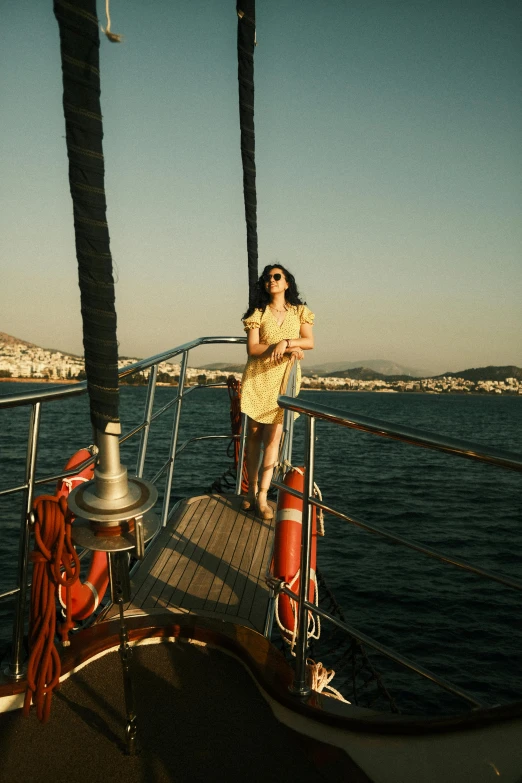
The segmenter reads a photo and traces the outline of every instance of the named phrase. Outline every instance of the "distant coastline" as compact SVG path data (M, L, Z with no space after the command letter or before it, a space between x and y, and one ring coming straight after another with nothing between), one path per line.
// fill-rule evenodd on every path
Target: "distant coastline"
M349 362L339 364L347 369L335 370L332 364L307 369L303 366L302 389L391 393L470 394L522 395L522 368L513 365L472 368L437 376L419 377L402 374L405 368L391 362L368 360L374 367L360 366L349 366ZM61 385L77 384L85 379L85 367L83 358L51 349L43 349L0 331L0 381L22 383ZM187 386L224 385L231 375L239 382L242 376L243 365L217 363L201 367L187 367L185 371L185 382ZM157 385L177 387L180 379L181 368L179 364L165 361L158 366ZM120 386L135 385L146 385L148 381L148 370L124 376L120 382ZM139 357L119 357L118 370L139 363ZM395 374L385 374L376 370L376 366L391 371Z
M27 383L37 384L64 385L71 385L80 383L81 381L77 379L48 379L40 378L22 377L18 378L8 377L0 377L0 382Z
M397 394L447 396L484 396L485 391L475 391L473 389L459 390L436 391L429 389L424 390L420 388L412 389L370 388L366 387L344 388L333 386L318 387L305 385L301 387L301 392L311 391L316 392L354 393L383 394ZM13 378L0 378L0 383L5 382L29 384L62 385L74 385L82 382L74 379L67 380L63 379ZM514 392L499 392L494 396L502 396L519 397L522 401L522 394ZM119 388L128 388L145 387L147 383L124 384ZM178 388L178 383L166 383L158 382L156 386L161 387ZM212 384L207 388L225 388L225 385L219 386Z

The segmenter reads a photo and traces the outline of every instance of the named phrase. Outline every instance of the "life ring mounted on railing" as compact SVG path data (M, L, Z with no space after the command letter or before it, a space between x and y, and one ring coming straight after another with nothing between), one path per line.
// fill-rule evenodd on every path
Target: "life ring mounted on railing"
M109 583L107 552L94 551L86 578L83 582L79 579L69 587L58 587L58 597L61 605L65 611L69 601L71 608L71 619L75 621L84 620L91 616L98 607L103 598ZM91 464L76 475L63 479L58 482L56 493L57 497L67 497L72 490L81 483L93 479L95 465ZM69 470L80 464L92 456L91 451L84 448L76 452L66 464L65 469Z
M274 578L282 580L294 593L299 593L303 503L302 499L280 490L277 508L273 563L272 570ZM290 649L293 655L297 631L297 601L282 593L276 595L275 618L284 638L290 645ZM312 538L310 562L310 577L308 599L311 603L318 603L318 593L316 573L317 547L317 518L316 507L312 508ZM283 483L290 488L303 493L304 489L304 480L303 469L293 468L287 472ZM309 612L308 638L319 638L320 630L320 619Z

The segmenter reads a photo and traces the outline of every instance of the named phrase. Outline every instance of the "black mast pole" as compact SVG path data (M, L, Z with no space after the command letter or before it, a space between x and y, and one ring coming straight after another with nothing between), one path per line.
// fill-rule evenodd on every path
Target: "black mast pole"
M118 348L116 334L115 294L104 185L104 160L102 144L103 133L100 100L99 47L99 24L96 12L96 0L54 0L54 11L59 27L63 82L63 104L65 117L70 189L73 205L76 252L78 264L86 374L90 403L91 422L97 432L115 434L120 433L118 375Z
M249 296L249 305L253 305L253 296L258 277L257 197L256 192L255 140L254 123L254 54L256 29L255 14L255 0L237 0L238 27L237 38L240 126L241 132L241 151L243 171L243 183L247 240Z

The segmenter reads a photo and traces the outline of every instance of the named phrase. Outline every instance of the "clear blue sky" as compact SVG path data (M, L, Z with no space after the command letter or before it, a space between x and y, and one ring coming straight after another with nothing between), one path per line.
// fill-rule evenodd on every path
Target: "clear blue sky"
M258 0L255 66L258 215L260 265L280 261L293 271L308 303L317 315L317 347L308 363L379 358L440 372L490 364L522 364L522 7L518 0L322 0ZM118 335L121 355L150 355L200 335L242 333L240 319L247 300L246 249L238 129L235 0L111 1L112 28L126 37L122 45L102 41L101 61L108 215L117 280ZM62 108L58 32L51 1L25 0L3 4L0 37L1 249L0 330L41 345L81 354L81 326ZM242 351L222 349L195 353L192 363L242 358ZM104 23L104 2L97 9Z

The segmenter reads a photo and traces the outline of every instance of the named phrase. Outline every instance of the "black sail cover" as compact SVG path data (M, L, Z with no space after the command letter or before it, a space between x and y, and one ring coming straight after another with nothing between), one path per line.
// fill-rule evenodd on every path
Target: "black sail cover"
M76 252L78 264L86 374L90 401L91 420L95 428L102 432L119 433L118 350L116 332L115 294L107 219L104 183L103 130L100 104L99 29L95 0L54 0L54 12L59 25L63 81L63 101L66 129L70 187L73 205Z
M256 25L255 16L255 0L237 0L238 28L237 37L240 127L241 131L241 151L243 171L243 183L247 240L249 295L249 305L253 305L253 297L258 277L257 197L256 192L255 140L254 125L254 56Z

